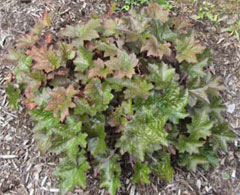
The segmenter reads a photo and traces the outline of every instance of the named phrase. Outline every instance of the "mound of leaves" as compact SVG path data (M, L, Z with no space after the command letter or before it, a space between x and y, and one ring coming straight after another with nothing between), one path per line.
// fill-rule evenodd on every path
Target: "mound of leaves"
M15 49L10 51L7 59L16 63L16 67L13 72L17 85L10 84L7 90L10 103L13 107L18 108L18 96L22 97L21 101L28 109L31 117L35 122L34 130L35 138L42 153L49 151L59 154L59 165L54 174L59 178L61 190L63 194L77 186L86 187L86 174L90 167L99 178L102 187L107 188L110 194L116 194L117 189L121 186L120 178L124 163L132 169L132 182L140 184L150 184L150 174L154 174L171 183L174 173L174 166L183 166L190 170L195 171L198 165L204 168L218 165L217 149L227 150L227 142L234 140L235 136L224 121L222 115L225 109L221 100L220 91L225 88L219 84L219 79L212 74L213 64L208 50L195 40L193 32L188 30L191 25L183 18L169 18L169 12L164 10L156 3L139 11L131 11L127 17L119 18L108 16L98 19L91 19L86 23L73 26L68 26L56 34L51 33L51 22L48 14L23 38L19 41Z

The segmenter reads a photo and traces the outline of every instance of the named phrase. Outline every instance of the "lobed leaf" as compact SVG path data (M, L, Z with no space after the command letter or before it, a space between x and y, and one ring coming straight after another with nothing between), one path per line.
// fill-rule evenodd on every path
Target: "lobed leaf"
M197 139L191 136L187 136L189 137L182 135L180 135L178 139L178 142L176 146L180 153L188 152L189 154L198 153L199 153L199 148L203 146L205 142L204 141L200 141Z
M192 124L191 122L188 126L187 124L188 132L189 132L191 137L193 137L198 140L198 139L202 138L205 139L209 136L211 135L211 131L210 131L213 126L213 122L211 122L207 113L204 111L192 116Z
M156 87L160 87L158 88L162 89L166 88L173 79L175 73L175 69L171 68L169 68L167 64L163 63L159 65L153 64L148 64L148 69L150 73L147 78L149 80L152 82L154 82Z
M141 49L141 52L146 51L147 51L147 56L159 57L157 58L161 59L165 55L169 56L171 53L170 44L168 43L161 44L157 41L156 37L152 36L150 36L150 37L144 44Z
M60 66L60 61L56 53L52 47L48 48L48 49L45 47L36 48L38 47L34 46L29 50L28 54L32 56L35 62L35 63L33 66L33 68L39 70L43 70L47 72L48 73L54 70Z
M123 78L124 77L132 78L132 77L135 73L134 67L136 67L138 63L138 60L135 54L132 54L128 55L127 52L123 51L119 51L117 55L117 57L111 57L109 61L106 62L107 67L112 71L114 72L114 78L119 79Z
M75 66L75 71L79 71L83 72L84 71L88 68L93 66L93 55L91 51L89 51L83 47L79 47L79 50L77 52L77 56L74 60L73 63L74 63L76 67Z
M61 189L61 194L65 194L72 189L77 186L84 187L86 186L86 178L85 174L86 172L90 167L89 163L88 163L86 158L83 156L84 154L82 151L81 154L77 162L74 162L67 158L68 157L62 158L60 160L60 165L59 165L54 173L54 175L61 179L60 180L59 184Z
M198 62L197 57L196 55L202 53L205 48L206 47L201 46L200 44L196 42L193 35L189 36L191 37L186 37L182 39L177 39L176 42L177 55L176 57L177 59L180 63L184 61L184 60L190 63L196 63Z
M75 105L72 101L73 96L79 93L79 91L74 89L73 86L69 85L67 89L60 87L56 88L50 92L51 98L51 99L48 103L45 109L47 111L53 111L54 117L56 117L58 113L59 111L60 113L60 120L63 121L69 114L69 108L71 108L75 107Z
M185 166L189 169L188 170L192 171L196 171L198 165L203 165L208 163L208 159L204 156L200 154L196 154L190 155L185 153L180 156L180 160L181 159L179 163L180 166Z
M99 157L97 159L100 164L99 163L100 173L100 186L106 188L110 194L111 195L115 195L117 190L121 185L119 178L120 177L121 169L119 163L117 162L119 158L118 155L111 153L110 156L106 157L107 158Z
M88 74L88 78L98 77L102 78L106 78L108 74L112 73L111 72L109 68L105 66L104 61L99 58L98 59L94 61L94 66L93 68L89 70Z
M147 16L148 16L154 19L159 20L163 23L167 22L168 20L169 12L168 10L164 10L158 3L153 3L152 5L147 7L146 10L146 12Z
M98 19L91 19L87 24L83 25L76 25L75 27L71 26L68 25L64 30L62 30L61 34L62 36L66 36L72 38L77 38L76 40L76 44L79 46L83 46L83 42L86 41L90 41L99 37L99 35L96 29L100 27L100 20Z
M105 130L105 117L102 115L100 115L91 120L91 124L90 122L85 129L85 130L88 134L88 148L92 155L95 156L104 152L105 151L107 146L106 147L105 139L106 135Z
M35 109L30 112L30 114L31 118L35 121L35 125L33 130L35 131L50 130L52 126L53 127L60 123L59 117L53 117L53 113L49 111L44 111L44 108L42 107L39 109Z
M104 51L104 57L114 56L117 55L118 51L118 48L113 44L112 43L98 42L96 45L97 49L101 51Z
M212 129L212 142L213 142L215 147L217 148L221 148L223 151L227 151L227 142L232 142L236 139L236 135L231 131L228 124L226 123L222 123L215 125Z
M106 82L102 83L101 82L99 79L92 79L85 87L84 94L90 98L93 102L92 107L96 112L104 111L105 110L108 108L108 105L112 99L114 97L112 93L111 94L112 88Z
M74 109L74 113L77 114L81 115L88 114L91 116L97 115L96 114L97 110L94 109L94 107L91 107L86 99L80 98L77 99L76 98L74 102L76 106Z
M163 128L168 118L159 112L157 116L154 112L154 107L156 110L156 105L149 106L144 106L139 109L133 116L131 121L127 123L124 131L121 137L118 141L116 147L120 147L123 153L127 152L134 156L141 161L144 161L145 152L153 152L157 148L163 146L167 146L167 132ZM131 137L131 139L128 138Z

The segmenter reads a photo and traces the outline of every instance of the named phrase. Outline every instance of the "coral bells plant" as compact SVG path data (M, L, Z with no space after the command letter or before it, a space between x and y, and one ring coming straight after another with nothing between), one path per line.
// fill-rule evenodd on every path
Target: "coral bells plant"
M76 186L86 187L86 172L92 168L100 181L100 187L106 188L113 195L121 185L120 179L122 169L120 164L127 163L132 169L132 182L140 184L150 184L150 174L154 174L168 182L172 181L174 174L174 166L183 166L190 170L195 171L199 165L204 168L218 164L217 150L221 149L227 151L227 142L234 140L235 136L224 121L222 115L225 109L222 103L219 91L225 88L219 84L219 78L215 77L211 72L212 61L208 50L195 39L193 32L188 31L190 24L181 18L169 18L169 11L165 11L157 4L153 4L138 11L131 11L127 17L120 18L106 17L102 19L92 19L85 23L67 27L63 29L55 36L49 29L51 25L49 14L45 14L42 20L24 37L19 41L15 49L9 52L8 59L16 63L13 75L20 89L15 89L11 83L7 89L10 104L15 108L19 107L17 96L21 96L21 103L26 106L32 119L35 123L34 130L34 137L42 154L48 151L55 152L59 157L59 165L54 173L59 179L62 195L71 190Z

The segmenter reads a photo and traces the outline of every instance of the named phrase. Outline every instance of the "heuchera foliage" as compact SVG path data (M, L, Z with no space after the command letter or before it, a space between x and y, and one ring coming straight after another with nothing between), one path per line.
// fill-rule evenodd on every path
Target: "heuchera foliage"
M42 154L49 151L59 154L59 165L54 174L59 178L62 195L71 190L76 186L86 187L86 172L92 167L96 176L99 176L101 187L107 188L110 194L114 195L121 184L120 179L122 163L128 164L133 170L132 182L142 184L150 184L150 174L152 173L169 182L173 180L174 170L173 165L185 166L187 169L195 171L198 165L207 168L212 165L218 165L217 149L227 150L227 142L234 140L235 136L224 121L222 115L224 109L219 92L225 88L219 84L219 79L211 74L212 61L208 50L195 39L193 33L188 30L190 25L184 18L169 18L169 12L164 10L156 3L139 11L131 11L128 16L120 19L107 16L103 19L91 19L86 23L73 26L68 26L60 31L58 35L52 34L49 29L51 25L49 15L45 14L42 20L35 26L31 32L19 41L17 48L10 51L8 59L16 63L16 67L13 72L16 81L21 89L22 102L29 110L30 115L35 123L34 129L36 141ZM8 87L7 92L11 105L16 109L20 92L12 84Z

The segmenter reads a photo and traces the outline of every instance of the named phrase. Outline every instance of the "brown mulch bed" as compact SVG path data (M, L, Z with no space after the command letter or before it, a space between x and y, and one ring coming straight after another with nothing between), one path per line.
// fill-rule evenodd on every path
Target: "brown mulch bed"
M47 0L43 1L35 0L6 0L0 2L0 194L16 194L45 195L59 194L59 191L56 179L51 176L57 163L55 156L51 154L41 156L36 146L31 129L32 125L22 107L18 112L14 112L9 108L4 89L9 78L13 67L3 63L3 57L9 48L13 47L17 39L24 34L30 29L45 10L49 11L53 19L53 25L52 29L55 33L66 24L75 23L93 14L100 14L106 12L106 5L104 1L96 0ZM238 136L238 140L230 146L228 153L220 152L221 157L220 166L207 172L199 168L196 172L188 172L177 168L173 184L166 184L154 177L153 182L150 186L135 186L130 183L130 178L122 181L123 185L118 194L142 195L173 194L218 194L223 195L236 194L240 193L240 119L240 42L234 37L229 37L227 33L220 33L219 29L214 27L209 21L199 22L191 18L191 14L186 14L183 9L176 9L176 12L187 15L194 24L194 28L198 31L199 37L205 45L211 48L215 62L216 74L220 75L227 89L223 94L225 104L229 109L226 118L231 124L234 131ZM88 188L84 191L78 188L74 192L69 194L95 195L100 194L107 194L105 190L98 187L98 181L94 178L88 177Z

